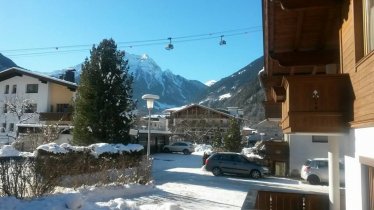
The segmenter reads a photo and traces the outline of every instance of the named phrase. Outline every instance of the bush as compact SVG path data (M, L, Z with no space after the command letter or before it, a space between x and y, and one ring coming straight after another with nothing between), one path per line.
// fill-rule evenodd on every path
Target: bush
M134 183L147 184L151 179L151 161L142 154L142 151L132 152L110 153L106 152L95 157L88 148L77 151L72 151L65 153L55 153L46 151L42 149L37 150L36 156L32 157L23 157L19 156L11 157L0 157L0 195L13 196L17 198L38 197L52 192L56 186L73 187L78 187L84 185L100 185L114 182L123 184Z

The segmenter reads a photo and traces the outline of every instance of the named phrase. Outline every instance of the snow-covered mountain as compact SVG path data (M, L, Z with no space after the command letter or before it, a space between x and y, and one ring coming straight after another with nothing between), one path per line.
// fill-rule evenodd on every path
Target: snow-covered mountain
M208 87L202 83L196 80L188 80L181 76L173 74L170 70L163 71L152 58L145 54L141 55L126 54L125 59L128 59L129 71L133 73L134 79L133 89L134 95L134 99L138 100L138 109L145 108L145 104L141 97L143 95L148 93L160 95L160 99L156 101L155 107L161 110L172 107L184 105L200 99L204 96Z
M137 109L140 111L146 111L146 105L145 101L141 99L142 95L147 94L155 94L160 96L160 99L155 102L155 108L158 112L168 108L180 106L193 102L198 101L204 96L208 87L202 83L196 80L188 80L181 76L173 74L170 70L163 71L152 58L145 54L141 55L127 54L125 56L125 60L128 60L129 72L133 74L134 78L133 89L133 98L137 103ZM76 70L75 77L77 84L80 80L81 64L71 67ZM53 73L54 76L62 75L64 71L60 70Z
M204 84L209 87L215 84L217 81L213 80L210 80L204 83Z
M137 107L139 111L146 112L145 100L140 99L142 95L150 93L159 95L160 99L156 101L155 108L159 112L166 108L177 107L192 103L199 103L216 108L224 108L236 106L244 109L245 116L251 120L257 121L264 119L264 111L262 105L264 98L264 93L259 84L258 73L263 67L264 63L263 56L257 59L233 74L214 83L209 83L210 87L196 80L188 80L178 75L173 74L170 70L163 71L152 58L145 54L141 55L126 54L126 58L129 62L129 71L134 74L133 97L137 102ZM0 54L0 71L16 65L13 61ZM76 70L75 75L75 81L79 84L81 68L81 64L71 67ZM64 74L65 70L59 70L51 73L52 76L59 77Z
M218 81L208 88L207 95L200 101L200 105L201 104L215 108L223 108L235 106L244 109L245 117L251 119L249 120L258 121L264 119L264 110L262 106L262 102L264 99L264 93L260 86L258 75L259 71L264 68L264 60L262 56L241 69L237 71L233 74L229 76Z

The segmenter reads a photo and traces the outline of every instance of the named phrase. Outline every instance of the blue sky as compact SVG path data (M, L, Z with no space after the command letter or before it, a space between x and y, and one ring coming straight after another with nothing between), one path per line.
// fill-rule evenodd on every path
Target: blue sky
M174 73L190 79L194 79L203 82L213 79L218 80L235 72L263 54L261 2L260 0L120 0L16 0L0 0L0 52L11 59L20 66L34 71L47 72L74 66L84 61L89 55L89 50L93 44L98 44L103 38L113 38L117 43L120 49L132 54L147 54L156 61L163 70L169 69ZM184 35L196 41L185 41L186 39L172 39L175 48L169 51L164 48L168 42L167 37L183 37ZM132 41L143 41L145 40L159 40L157 44L128 47L130 45L137 45ZM218 44L222 34L228 45L221 46ZM213 34L204 36L193 37L193 35Z

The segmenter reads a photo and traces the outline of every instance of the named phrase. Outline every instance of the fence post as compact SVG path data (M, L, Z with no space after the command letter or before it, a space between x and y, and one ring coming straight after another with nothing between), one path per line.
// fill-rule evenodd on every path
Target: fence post
M270 197L269 202L270 200L269 206L269 210L272 210L272 195L270 193Z
M303 194L302 201L302 209L305 210L306 210L306 206L305 201L306 201L305 194Z

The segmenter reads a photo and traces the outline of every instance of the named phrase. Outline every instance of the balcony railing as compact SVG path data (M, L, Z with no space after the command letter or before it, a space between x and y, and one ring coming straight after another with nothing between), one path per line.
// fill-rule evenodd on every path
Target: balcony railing
M68 112L62 113L64 112L41 112L43 113L39 113L39 120L42 121L71 121L72 119L72 113Z

